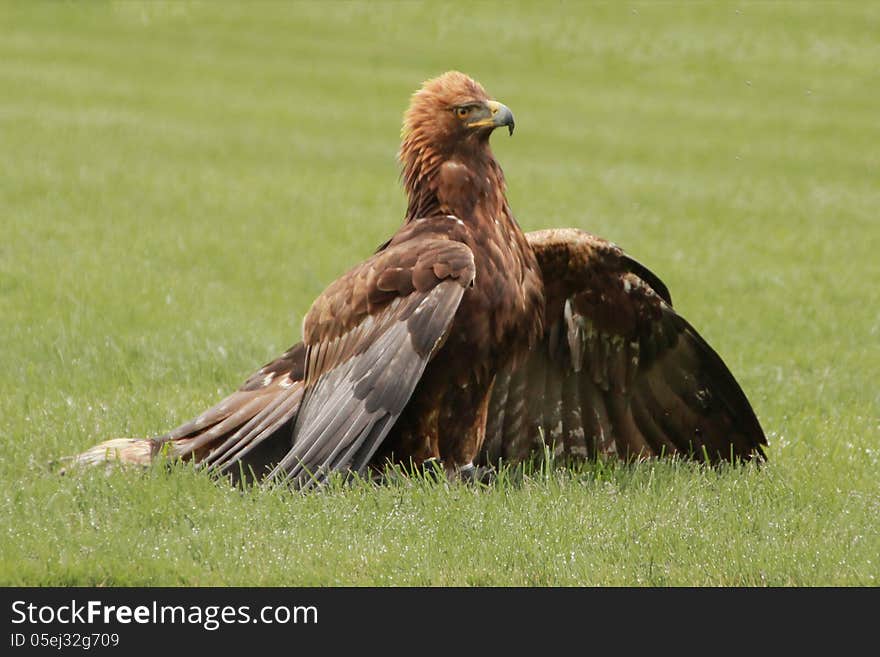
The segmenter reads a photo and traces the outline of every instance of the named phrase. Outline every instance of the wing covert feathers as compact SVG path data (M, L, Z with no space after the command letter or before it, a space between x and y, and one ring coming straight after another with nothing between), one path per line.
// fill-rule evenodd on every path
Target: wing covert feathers
M292 447L272 472L272 478L305 487L322 482L334 470L362 474L411 396L427 364L447 336L466 287L472 284L476 271L473 253L466 245L439 232L431 232L432 222L425 222L414 235L404 230L386 247L333 283L315 302L304 320L304 341L307 346L304 398L295 422ZM450 221L440 223L445 228Z

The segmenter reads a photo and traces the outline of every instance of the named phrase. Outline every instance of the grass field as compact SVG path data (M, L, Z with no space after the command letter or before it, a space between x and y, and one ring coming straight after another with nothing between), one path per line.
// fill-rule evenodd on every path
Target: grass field
M215 585L878 585L880 567L880 3L595 4L419 3L372 4L78 3L3 2L0 16L0 585ZM318 494L232 490L186 468L56 476L46 463L108 437L157 434L202 410L299 337L301 316L326 283L366 256L396 228L405 210L395 160L401 114L420 81L452 67L474 75L517 114L517 134L494 136L495 151L506 172L514 210L525 229L574 225L616 241L667 281L678 308L722 354L752 401L771 442L767 467L711 470L669 462L542 470L483 489L418 481L334 489Z

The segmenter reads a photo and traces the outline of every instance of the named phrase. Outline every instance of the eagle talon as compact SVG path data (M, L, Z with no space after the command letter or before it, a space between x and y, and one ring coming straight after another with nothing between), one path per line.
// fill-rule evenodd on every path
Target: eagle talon
M494 468L490 467L476 466L471 462L456 469L451 478L470 484L478 484L489 485L495 480L495 473Z
M442 460L436 457L430 457L422 462L417 468L416 470L422 477L434 480L440 480L444 475L445 470Z

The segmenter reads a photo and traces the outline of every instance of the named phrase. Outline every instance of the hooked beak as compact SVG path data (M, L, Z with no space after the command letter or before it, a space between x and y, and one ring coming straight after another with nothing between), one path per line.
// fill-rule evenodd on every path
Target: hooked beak
M472 127L486 127L495 128L504 126L508 127L510 136L514 131L515 123L512 111L505 105L496 101L491 100L486 103L489 110L489 116L469 124Z

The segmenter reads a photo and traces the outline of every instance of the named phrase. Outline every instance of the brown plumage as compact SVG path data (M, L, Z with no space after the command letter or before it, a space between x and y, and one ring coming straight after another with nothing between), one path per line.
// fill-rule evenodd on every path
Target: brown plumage
M630 458L676 454L714 462L763 456L764 435L747 399L721 359L673 309L667 289L658 278L611 243L578 230L562 229L523 234L507 203L504 176L489 147L489 136L496 127L514 128L511 110L489 98L482 86L462 73L449 72L422 85L405 115L399 156L408 203L404 225L376 253L331 284L315 301L304 320L303 341L253 375L238 391L190 422L156 439L107 441L76 457L78 463L95 463L115 459L147 464L159 455L192 460L219 472L246 472L303 487L322 482L331 471L365 474L390 462L418 465L435 458L451 473L469 471L476 464L518 462L550 445L558 454L576 457L608 455Z

